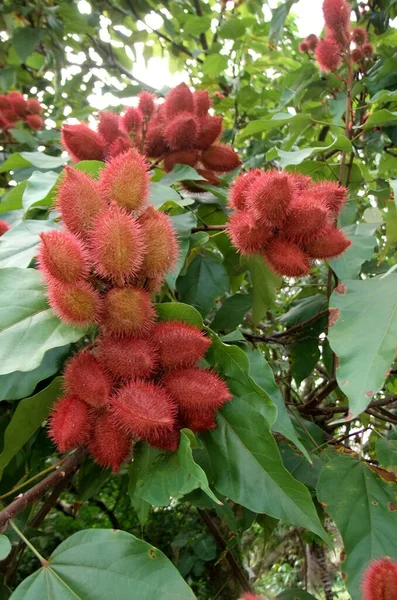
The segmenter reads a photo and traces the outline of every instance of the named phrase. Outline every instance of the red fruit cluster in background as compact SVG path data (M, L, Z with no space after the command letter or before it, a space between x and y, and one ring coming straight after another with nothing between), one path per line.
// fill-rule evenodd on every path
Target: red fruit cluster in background
M23 95L18 92L10 92L6 95L0 95L0 129L6 132L15 126L19 122L24 121L32 130L40 130L44 125L43 119L41 117L43 110L39 102L34 98L24 99Z
M168 216L147 204L149 176L145 159L133 148L109 161L96 181L81 171L67 167L58 191L57 206L61 214L64 229L41 234L38 263L47 285L50 305L61 319L73 325L98 324L99 336L92 346L79 352L68 361L65 371L65 395L58 400L50 417L50 435L61 453L80 445L87 445L97 463L116 471L129 454L132 440L143 439L154 446L171 450L177 450L180 430L184 426L199 431L215 427L215 410L231 397L225 384L216 374L195 366L211 344L199 329L177 322L157 323L151 296L162 284L166 274L173 268L178 252L177 241Z
M0 237L10 229L10 228L9 224L5 221L0 219Z
M362 584L363 600L395 600L397 597L397 562L391 558L387 556L371 561L364 573Z
M324 17L326 34L325 38L318 40L314 34L309 35L305 40L300 43L299 48L300 52L315 52L317 61L320 67L324 71L335 71L341 65L343 58L349 59L349 55L354 63L362 63L366 60L371 59L373 54L373 46L368 41L368 35L366 29L362 27L357 27L351 30L350 27L350 13L351 9L348 0L324 0L323 5L323 13ZM351 48L351 41L355 46Z
M163 104L156 103L156 98L148 92L142 92L139 96L138 106L126 108L122 117L110 111L104 111L99 114L98 130L94 131L84 124L72 125L65 124L62 129L62 142L74 162L81 160L104 160L124 152L130 147L134 147L147 156L159 162L163 161L164 169L169 172L175 164L184 164L194 167L203 178L213 185L219 184L218 174L232 170L239 166L241 160L232 148L217 141L222 132L222 117L212 116L209 112L211 104L208 92L204 90L192 92L186 84L182 83L169 92Z
M325 259L337 256L344 252L351 243L335 225L336 219L346 199L347 189L327 180L316 184L310 177L297 174L285 173L272 170L264 172L259 169L253 169L238 177L233 184L229 198L229 205L233 211L228 226L228 231L233 243L241 253L246 255L257 254L261 255L273 271L281 275L298 277L307 274L314 259Z

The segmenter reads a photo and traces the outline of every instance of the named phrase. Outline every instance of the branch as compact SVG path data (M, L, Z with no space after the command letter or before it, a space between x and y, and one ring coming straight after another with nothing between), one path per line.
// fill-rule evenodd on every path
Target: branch
M105 513L112 525L113 529L121 529L120 523L119 522L116 516L112 510L108 507L105 504L105 503L100 500L94 499L90 499L89 502L95 505L104 513Z
M198 232L201 231L225 231L227 227L227 225L202 225L204 226L200 226L192 228L192 233Z
M207 511L199 508L197 508L198 513L213 537L222 553L225 553L225 557L228 562L234 576L241 586L244 591L253 592L252 588L247 578L240 565L237 561L233 553L229 550L228 551L227 543L224 539L221 533Z
M44 479L31 488L25 493L20 494L16 499L0 512L0 528L4 528L8 525L8 521L24 510L29 505L40 498L51 488L56 486L62 481L67 478L77 470L85 452L81 449L77 449L72 455L68 456L59 468Z
M199 17L203 17L203 13L201 7L200 0L193 0L194 8L195 6L196 13ZM200 33L200 42L202 47L204 51L208 50L208 45L205 33Z

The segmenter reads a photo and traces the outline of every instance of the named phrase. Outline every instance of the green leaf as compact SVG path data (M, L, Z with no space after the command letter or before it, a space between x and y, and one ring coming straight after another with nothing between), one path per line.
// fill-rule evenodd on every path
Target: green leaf
M31 147L33 148L37 148L38 144L38 143L35 137L29 132L23 129L18 129L14 128L9 130L15 140L16 140L21 144L27 144Z
M35 369L40 365L47 350L78 341L84 335L85 330L62 323L48 306L41 276L35 269L18 269L0 269L0 375L20 371L26 372Z
M211 21L211 16L198 16L192 15L187 18L183 26L184 31L187 35L191 35L195 36L201 33L205 33L210 29Z
M12 41L13 46L23 63L33 51L41 40L45 33L46 30L32 27L24 27L22 28L18 28L14 30Z
M0 69L0 88L5 92L11 88L15 85L16 77L16 69L13 67L8 67Z
M165 321L172 320L182 321L188 324L203 328L203 320L201 314L196 309L189 305L178 302L174 302L172 303L162 303L156 305L156 311L160 319Z
M313 453L310 463L299 453L288 444L282 441L279 446L284 465L293 477L309 488L316 489L318 478L321 470L324 464L324 461Z
M29 166L37 167L35 168L46 170L58 168L66 163L65 159L60 157L55 157L47 155L41 152L23 152L19 153L15 153L9 156L7 160L0 166L0 173Z
M369 103L392 102L396 102L397 100L397 93L396 91L386 90L381 90L378 92L373 96L369 99L366 101Z
M5 535L0 535L0 560L4 560L8 556L10 552L12 547L10 542L7 536Z
M345 280L358 278L363 263L371 259L377 240L374 235L377 225L365 223L355 224L343 228L343 231L348 239L352 240L352 245L338 258L328 261L331 267L340 280Z
M137 514L139 521L142 527L146 522L151 509L151 504L142 498L136 489L141 473L147 472L155 460L161 452L159 449L154 448L143 442L137 444L134 449L134 458L128 469L129 480L128 493L130 497L132 506L133 506Z
M316 598L307 592L304 591L300 589L290 589L283 592L276 597L279 600L317 600Z
M204 178L198 174L196 170L191 167L187 165L180 164L176 164L171 171L164 176L161 180L161 185L167 187L177 182L187 180L203 180Z
M347 558L343 564L343 570L346 574L346 584L353 600L362 600L361 583L363 572L370 561L385 555L397 559L397 520L394 512L397 505L396 485L384 480L365 463L347 455L343 455L327 463L321 471L317 489L318 500L325 505L328 513L334 521L343 539Z
M149 544L124 531L100 529L91 529L76 533L60 544L49 559L49 565L40 569L23 581L13 593L13 600L108 600L112 598L119 600L129 600L133 597L145 600L194 600L195 596L176 569L163 553Z
M221 504L209 487L207 478L205 473L199 465L195 463L190 445L190 441L187 435L181 430L180 444L177 452L170 452L158 458L149 469L149 470L139 474L139 479L137 480L135 493L154 506L165 506L169 505L171 498L178 499L195 489L199 488L215 502Z
M26 220L21 223L13 227L2 236L0 242L0 268L11 267L20 267L18 268L28 267L37 252L37 247L40 241L39 234L44 231L51 231L60 227L52 221L46 220Z
M213 54L207 56L202 64L201 68L204 74L205 75L211 78L216 78L227 68L228 64L227 57L220 54Z
M92 160L84 160L86 161L81 161L72 168L82 171L95 179L99 179L100 171L106 166L104 162L100 161Z
M284 168L289 165L298 165L308 158L314 153L321 153L336 149L348 152L352 152L352 146L350 141L347 137L340 135L336 137L333 143L328 146L303 148L303 149L290 152L287 152L277 148L276 149L280 158L280 164L282 168Z
M88 499L97 494L106 481L111 477L111 469L105 469L94 462L90 460L86 460L78 471L76 488L77 486L76 500L80 502L86 502Z
M247 25L246 22L249 19L243 19L236 17L230 17L219 30L219 36L224 39L236 39L242 36L246 33L246 29Z
M155 207L159 207L166 202L170 200L179 203L182 199L178 192L172 188L168 186L163 185L160 183L150 183L150 191L149 202L155 206Z
M172 291L175 289L176 281L185 263L186 258L189 252L191 229L196 226L197 222L196 216L191 212L187 212L183 214L171 216L172 225L177 234L179 245L179 256L173 271L166 276L166 282Z
M338 366L336 372L338 384L341 390L349 398L349 417L356 416L365 410L371 399L382 386L394 359L397 334L397 277L394 273L385 278L376 277L366 280L344 280L341 292L334 291L330 299L330 308L333 324L329 329L329 341L332 349L338 357Z
M4 375L0 375L0 401L7 400L12 401L27 397L33 392L39 382L46 379L58 371L60 366L70 351L70 345L62 347L55 348L46 352L42 362L36 369L23 373L18 371Z
M59 174L53 171L48 171L44 173L35 170L28 180L26 188L24 191L22 201L25 212L27 212L33 205L48 206L52 204L54 195L51 193L58 179Z
M224 266L219 260L207 255L199 255L196 256L189 266L185 275L178 277L177 286L181 301L193 305L205 317L212 308L216 298L223 295L229 289L229 281L227 273Z
M370 116L366 121L364 125L364 129L369 129L386 123L397 122L397 111L392 112L387 109L381 109L370 115Z
M23 208L22 207L22 199L24 191L27 185L27 181L24 181L11 188L2 198L0 204L0 213L2 213Z
M380 464L383 468L388 469L395 473L397 476L397 440L392 440L385 438L378 439L375 444L376 454Z
M246 264L251 274L253 290L252 321L256 326L262 319L266 312L273 304L276 298L276 289L280 283L280 278L272 272L264 261L260 256L252 256L243 260L243 264Z
M217 415L218 427L202 436L208 455L213 475L215 488L223 495L255 512L266 514L312 531L328 542L328 537L321 525L314 505L307 489L290 475L283 465L276 442L270 432L268 423L262 415L249 404L244 397L235 397L231 403L227 403Z
M296 115L292 115L289 113L277 113L270 119L253 120L239 132L238 137L241 142L255 134L274 129L279 128L288 123L298 123L303 128L308 125L311 121L310 117L303 113L299 113Z
M225 300L220 309L216 312L215 317L211 324L211 328L216 331L222 330L234 330L241 324L248 310L252 307L253 297L251 293L247 294L240 294L240 293L229 297Z
M291 9L292 5L299 0L285 0L282 4L272 11L272 18L270 23L269 42L276 45L282 38L285 21Z
M47 387L36 395L20 401L4 434L4 445L3 450L0 456L0 477L5 468L11 460L19 451L41 425L48 415L50 407L57 398L62 392L62 378L58 377Z
M211 561L215 559L217 555L217 546L215 541L213 537L208 535L202 537L193 544L193 550L200 559L204 561Z

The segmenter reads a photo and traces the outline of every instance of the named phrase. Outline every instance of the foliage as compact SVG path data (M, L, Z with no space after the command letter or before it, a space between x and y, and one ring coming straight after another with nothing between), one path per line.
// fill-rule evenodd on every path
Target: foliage
M22 119L0 130L0 217L10 227L0 239L0 426L3 435L0 459L1 597L47 598L188 598L237 600L245 589L280 598L361 598L361 582L368 563L385 555L396 559L397 457L396 303L397 199L397 66L396 1L350 2L353 22L366 30L374 51L353 64L353 44L335 69L300 42L294 15L296 1L283 2L272 10L258 0L203 0L91 2L5 0L0 20L0 95L18 92L41 103L45 128L34 130ZM170 88L154 89L138 71L138 63L155 70L159 62L195 90L208 90L213 114L224 117L221 141L238 152L243 165L208 184L196 163L165 168L161 158L151 160L149 203L168 216L179 238L178 260L153 298L160 321L180 321L204 330L213 343L199 365L221 375L233 396L216 414L217 427L200 434L183 428L177 452L168 452L138 440L133 455L116 474L101 468L80 450L67 457L59 455L47 435L48 415L62 391L64 363L77 351L93 345L98 332L96 324L82 328L63 323L50 308L37 261L40 234L51 235L63 226L55 202L69 159L61 146L60 133L64 121L97 123L99 105L123 114L124 106L137 106L142 89L166 97ZM254 168L282 170L292 182L295 174L309 176L316 185L324 180L347 187L348 197L336 223L352 244L340 257L312 262L300 277L279 277L259 255L241 256L225 230L231 214L227 198L238 175ZM101 160L83 160L72 167L98 180L105 165ZM64 481L57 480L60 460L66 471Z

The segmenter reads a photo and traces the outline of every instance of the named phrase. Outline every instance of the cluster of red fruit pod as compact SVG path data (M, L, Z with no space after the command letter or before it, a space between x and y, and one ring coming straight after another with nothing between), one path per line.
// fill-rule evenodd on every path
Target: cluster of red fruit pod
M0 219L0 237L10 229L10 228L9 224L5 221Z
M34 98L24 99L23 95L18 92L10 92L6 95L0 95L0 129L6 132L9 129L14 127L17 122L24 121L32 130L39 130L45 125L41 116L43 109L38 100Z
M351 59L357 63L362 63L366 60L371 59L373 52L373 48L372 44L368 42L368 35L366 29L362 27L357 27L351 30L350 27L350 16L351 8L347 0L324 0L323 5L323 13L324 17L326 34L325 38L318 40L314 34L309 35L305 40L300 43L299 48L301 52L306 52L315 51L317 61L320 67L324 71L334 71L338 69L342 62L343 58ZM352 41L356 47L351 48Z
M233 210L228 227L229 234L233 243L241 253L246 255L257 254L261 255L273 271L280 275L299 277L308 273L313 259L325 259L338 256L348 248L351 243L334 223L345 202L347 190L338 184L328 181L316 183L309 177L298 174L285 173L274 170L264 171L253 169L238 177L232 186L228 204Z
M87 447L97 463L115 471L128 456L133 440L142 439L159 448L177 450L180 428L188 427L197 432L215 427L215 410L231 398L226 384L214 373L196 366L211 343L199 329L176 321L157 323L151 295L162 283L166 274L173 267L178 252L176 238L168 216L147 204L149 176L145 159L134 148L109 161L96 181L81 171L68 167L58 190L57 203L65 229L42 234L38 258L39 267L47 284L50 304L61 319L74 325L97 324L100 334L91 346L80 351L67 362L64 380L65 395L58 400L50 417L50 435L61 453L82 445Z
M109 111L100 112L98 131L93 131L86 124L70 125L65 124L62 129L62 143L74 161L85 160L104 160L124 152L133 146L146 156L163 162L165 171L170 171L175 164L184 164L194 167L207 182L215 185L219 184L219 173L231 171L239 166L241 160L232 148L217 141L222 132L222 117L209 115L211 104L208 92L204 90L192 92L186 84L182 83L170 91L162 104L156 103L154 95L143 91L139 96L139 106L127 108L122 116Z

